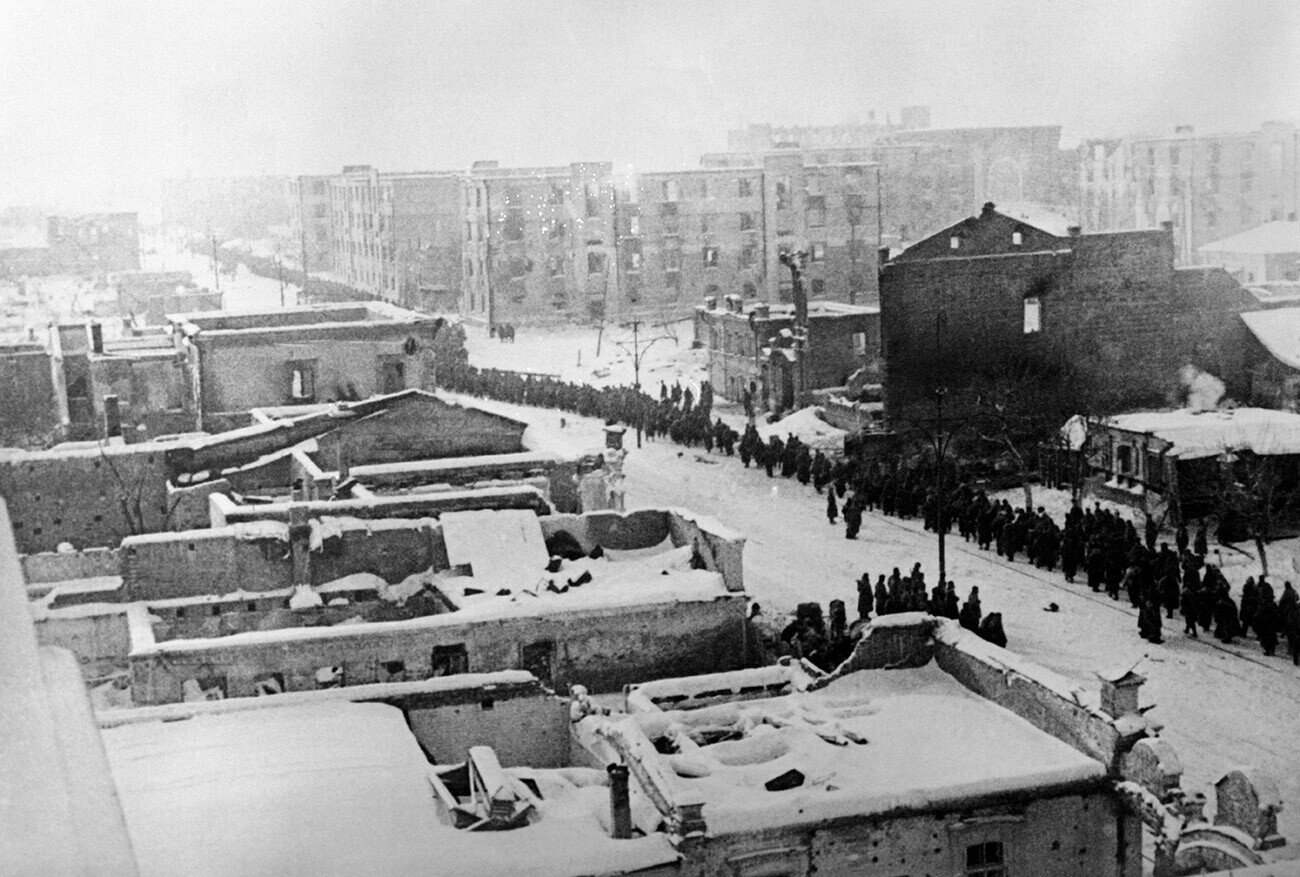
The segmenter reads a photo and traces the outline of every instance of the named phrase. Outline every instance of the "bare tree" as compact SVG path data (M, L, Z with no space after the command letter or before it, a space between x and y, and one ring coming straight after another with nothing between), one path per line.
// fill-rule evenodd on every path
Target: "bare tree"
M1220 540L1252 539L1256 547L1263 575L1268 576L1266 541L1271 535L1278 516L1297 507L1300 493L1294 483L1288 483L1277 457L1245 451L1236 454L1228 453L1222 460L1227 470L1218 495Z
M126 534L118 534L120 539L129 536L169 530L182 497L178 492L162 509L162 520L157 528L151 527L145 511L152 470L144 466L133 466L131 472L125 473L112 456L106 453L107 443L100 439L98 445L101 458L114 481L115 495L127 528Z

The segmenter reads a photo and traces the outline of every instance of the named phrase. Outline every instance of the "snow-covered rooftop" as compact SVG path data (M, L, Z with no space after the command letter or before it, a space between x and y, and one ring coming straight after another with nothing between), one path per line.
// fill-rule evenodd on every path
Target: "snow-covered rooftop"
M631 871L677 860L677 853L662 834L622 841L609 838L600 821L601 808L608 808L608 789L568 783L564 771L525 772L543 791L538 821L509 833L461 831L443 822L430 781L430 767L398 709L384 704L336 702L198 716L183 721L138 723L102 731L142 875L176 874L448 875L494 877L504 874L566 877L607 871Z
M1241 318L1259 341L1270 353L1283 364L1296 369L1300 369L1300 308L1292 307L1242 313Z
M558 572L547 573L549 557L537 516L529 510L478 510L445 513L440 519L451 570L416 572L390 590L409 595L429 585L440 592L453 609L449 612L394 621L349 623L328 627L296 627L238 632L217 638L157 640L145 624L132 627L132 654L175 653L259 643L318 640L354 636L376 630L418 629L481 620L586 612L649 604L706 602L738 595L729 592L722 573L692 568L692 546L673 547L670 540L649 548L563 562ZM326 518L312 530L314 546L348 527L349 518Z
M1300 454L1300 415L1288 412L1256 408L1237 408L1201 411L1188 409L1131 413L1106 418L1105 424L1130 432L1150 434L1171 444L1168 455L1183 460L1198 459L1217 455L1230 451L1250 451L1262 455L1281 455Z
M1238 253L1261 254L1292 253L1300 252L1300 221L1272 221L1229 237L1202 245L1197 250L1202 253Z
M741 701L687 712L643 713L632 718L648 731L676 722L706 721L710 726L743 728L745 736L661 756L665 771L682 796L704 801L703 816L711 834L751 831L836 818L934 806L1018 790L1087 782L1105 777L1105 767L1005 709L973 693L933 663L914 670L858 670L815 692L799 692L775 698ZM805 776L802 785L783 791L767 791L765 783L793 769ZM826 735L840 735L843 745L827 742Z

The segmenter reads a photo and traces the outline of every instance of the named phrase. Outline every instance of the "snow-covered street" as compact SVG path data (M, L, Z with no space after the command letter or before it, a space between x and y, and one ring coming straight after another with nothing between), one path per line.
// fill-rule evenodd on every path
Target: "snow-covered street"
M947 570L963 600L972 585L979 585L984 611L1002 612L1010 648L1058 672L1097 696L1096 671L1135 666L1150 677L1142 693L1142 704L1156 704L1150 715L1167 725L1165 734L1183 759L1186 789L1204 791L1231 766L1258 766L1276 778L1288 807L1278 816L1283 835L1300 838L1300 671L1281 655L1266 659L1253 639L1224 647L1211 637L1192 640L1182 637L1180 618L1165 622L1165 644L1152 645L1138 637L1135 609L1090 591L1082 582L1067 584L1059 572L1048 573L1021 562L1009 564L953 534L947 540ZM760 468L744 469L738 459L686 448L665 441L647 442L639 450L629 433L626 466L628 507L681 506L709 515L746 534L745 586L766 614L791 611L800 601L843 599L851 609L856 605L855 580L865 571L874 577L898 567L904 572L919 560L931 584L937 576L937 539L916 520L901 520L867 512L858 540L846 541L843 527L827 524L824 497L790 479L768 479ZM599 447L603 440L598 420L475 398L475 404L525 420L546 436L580 446ZM1252 568L1236 561L1226 569L1236 592ZM1057 612L1046 611L1050 602L1060 606Z

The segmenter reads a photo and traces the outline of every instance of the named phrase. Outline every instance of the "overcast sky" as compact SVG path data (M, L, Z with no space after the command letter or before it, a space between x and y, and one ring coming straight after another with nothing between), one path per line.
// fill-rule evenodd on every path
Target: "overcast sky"
M934 126L1062 124L1067 144L1082 136L1168 131L1183 122L1207 131L1254 130L1266 119L1300 121L1300 2L1145 0L1051 2L739 0L565 0L381 2L42 2L0 1L0 205L22 203L65 209L116 208L142 185L163 176L331 172L346 163L368 163L385 170L452 170L489 157L514 165L605 159L647 170L694 165L702 151L722 149L727 129L754 122L827 124L897 114L900 105L929 104Z

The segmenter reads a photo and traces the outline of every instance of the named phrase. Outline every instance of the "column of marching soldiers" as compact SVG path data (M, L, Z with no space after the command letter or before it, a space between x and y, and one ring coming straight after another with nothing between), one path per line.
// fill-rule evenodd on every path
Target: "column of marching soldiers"
M1191 538L1185 524L1177 529L1174 550L1164 541L1156 548L1160 527L1148 517L1141 535L1133 523L1097 504L1089 510L1075 503L1060 524L1041 508L1014 508L1009 501L992 499L957 465L952 464L946 503L937 501L934 464L924 460L907 465L899 460L833 458L794 436L761 438L753 422L752 398L743 400L750 421L742 434L712 415L713 392L708 380L701 383L698 398L689 387L660 385L658 399L630 386L596 387L551 378L459 364L447 376L447 388L508 402L556 409L633 426L652 441L663 435L678 444L740 457L744 467L757 466L770 477L792 478L826 496L826 515L832 526L842 517L847 539L856 539L867 510L904 519L921 517L926 530L951 532L954 523L962 539L1013 563L1021 555L1035 567L1051 572L1059 568L1070 584L1082 575L1088 588L1118 601L1126 598L1137 611L1139 636L1154 644L1163 643L1163 622L1181 616L1185 636L1199 637L1198 628L1226 644L1254 634L1266 656L1274 655L1280 639L1285 639L1292 662L1300 666L1300 596L1288 580L1279 597L1265 577L1246 579L1238 607L1219 563L1208 562L1208 533L1202 520ZM865 572L858 582L858 621L849 626L841 601L831 601L829 630L818 604L801 604L794 619L771 645L779 653L805 657L821 666L834 667L851 649L856 627L875 615L918 611L955 619L990 642L1007 645L1000 612L982 615L977 586L960 605L953 581L941 582L928 591L918 562L906 576L897 568L873 582Z

